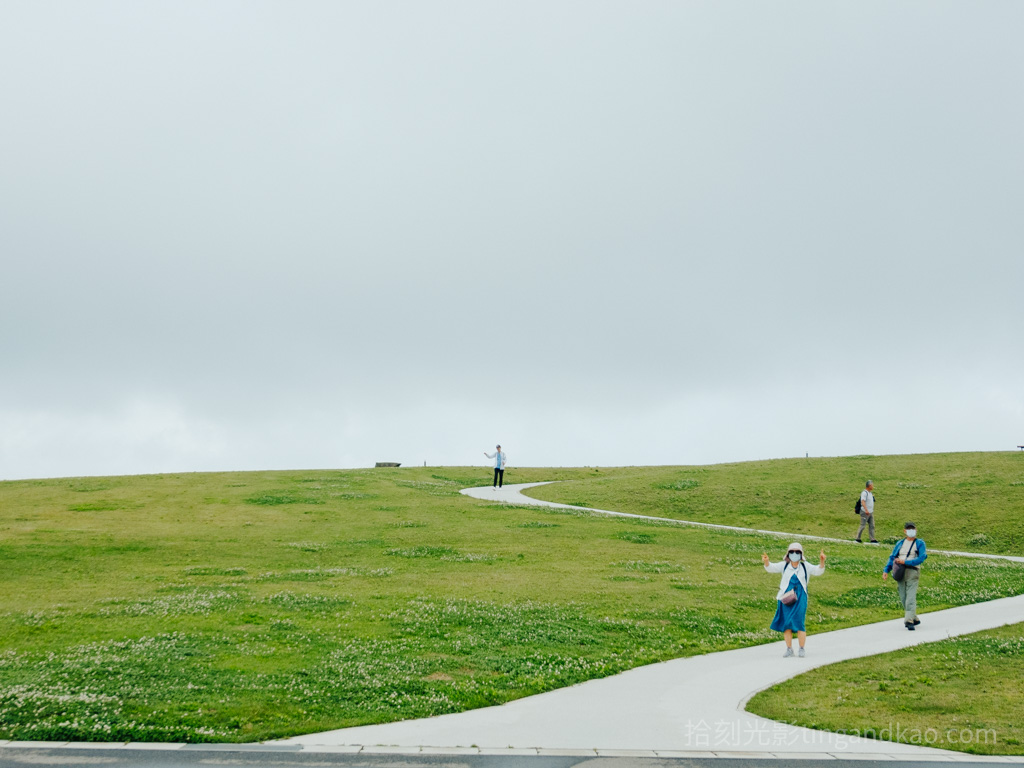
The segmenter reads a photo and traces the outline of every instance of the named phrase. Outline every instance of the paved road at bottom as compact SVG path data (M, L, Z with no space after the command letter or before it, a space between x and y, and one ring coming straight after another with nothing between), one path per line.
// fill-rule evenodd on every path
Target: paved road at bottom
M203 767L258 768L577 768L583 766L595 768L757 768L764 767L778 768L811 762L787 759L754 757L740 759L709 757L676 758L524 755L428 755L323 753L285 749L247 749L201 746L173 750L38 748L0 748L0 768L19 768L45 766L64 768L199 768ZM989 768L995 763L964 760L953 763L915 760L834 759L827 761L828 768L937 768L941 765L955 765L959 768Z

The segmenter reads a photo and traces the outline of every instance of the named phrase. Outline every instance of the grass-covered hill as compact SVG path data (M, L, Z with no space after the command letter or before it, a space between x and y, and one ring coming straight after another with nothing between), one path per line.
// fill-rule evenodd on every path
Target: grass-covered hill
M166 475L0 482L0 739L248 741L485 706L663 659L769 641L776 583L759 564L762 550L779 555L786 543L774 538L489 503L461 496L459 488L489 482L488 469L397 469ZM1020 522L1024 462L1001 454L775 462L696 468L510 470L507 481L568 480L540 491L601 507L685 518L692 511L716 521L825 533L855 526L851 505L866 473L878 483L880 519L901 499L976 483L970 522L988 521L989 551L1019 551L1012 518ZM816 581L808 628L812 633L898 615L894 590L878 580L885 553L853 543L828 545L829 573ZM923 610L1024 592L1024 565L933 557L929 562L929 589L921 593ZM922 502L912 509L930 546L962 546L961 522Z
M680 519L852 539L860 522L852 510L868 478L875 484L877 538L894 543L907 520L913 520L930 548L977 552L1024 555L1024 452L1004 452L777 460L708 466L592 470L585 479L530 490L529 495L552 501Z

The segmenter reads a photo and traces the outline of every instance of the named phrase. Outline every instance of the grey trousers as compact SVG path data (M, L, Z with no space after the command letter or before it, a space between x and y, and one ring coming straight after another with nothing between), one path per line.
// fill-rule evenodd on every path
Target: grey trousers
M917 607L917 596L920 574L919 570L911 568L906 568L905 575L903 582L897 582L899 597L905 611L905 615L904 619L905 623L913 622L917 617L916 609Z
M860 516L861 518L861 522L855 538L860 540L865 527L868 527L870 539L875 541L875 531L873 514L868 514L862 511Z

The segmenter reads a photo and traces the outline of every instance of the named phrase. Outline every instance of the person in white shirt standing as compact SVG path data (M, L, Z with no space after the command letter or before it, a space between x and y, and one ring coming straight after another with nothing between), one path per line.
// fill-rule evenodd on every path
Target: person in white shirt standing
M873 482L868 480L864 491L862 491L860 501L860 510L861 522L855 538L858 543L862 543L861 536L866 526L868 529L871 543L878 543L875 537L875 527L873 515L874 507Z
M484 455L488 458L492 458L495 460L494 473L494 488L500 488L503 483L503 478L507 460L507 456L502 450L500 444L496 446L496 451L492 454L484 452Z

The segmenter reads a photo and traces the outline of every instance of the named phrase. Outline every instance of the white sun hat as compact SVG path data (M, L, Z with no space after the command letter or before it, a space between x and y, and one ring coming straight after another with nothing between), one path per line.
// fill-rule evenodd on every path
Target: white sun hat
M795 550L803 554L804 551L802 545L798 542L793 542L789 547L787 551L791 551Z

